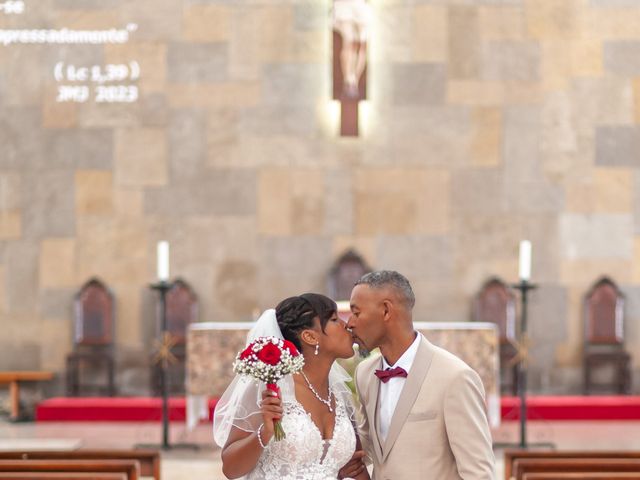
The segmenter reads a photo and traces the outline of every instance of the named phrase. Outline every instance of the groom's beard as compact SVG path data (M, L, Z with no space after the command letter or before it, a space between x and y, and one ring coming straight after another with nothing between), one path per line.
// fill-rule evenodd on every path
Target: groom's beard
M365 347L359 344L358 345L358 353L359 357L363 359L368 357L369 356L371 352Z

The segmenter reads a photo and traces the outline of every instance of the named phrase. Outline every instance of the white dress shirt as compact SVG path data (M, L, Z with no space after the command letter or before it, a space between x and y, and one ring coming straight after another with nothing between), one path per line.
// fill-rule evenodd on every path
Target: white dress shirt
M383 443L386 439L391 421L397 404L406 380L406 378L400 377L394 377L389 379L386 383L380 382L379 399L379 412L378 425L380 437ZM384 357L382 357L382 369L401 367L408 373L409 373L415 358L421 339L421 334L416 333L416 337L413 343L409 347L401 356L394 365L389 365Z

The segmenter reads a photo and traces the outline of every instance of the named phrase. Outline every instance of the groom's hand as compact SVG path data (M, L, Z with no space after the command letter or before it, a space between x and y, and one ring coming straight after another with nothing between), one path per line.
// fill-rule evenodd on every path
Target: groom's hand
M356 450L353 455L350 461L344 466L340 470L338 474L338 479L350 478L354 478L364 471L365 467L363 460L365 456L365 452L362 450Z

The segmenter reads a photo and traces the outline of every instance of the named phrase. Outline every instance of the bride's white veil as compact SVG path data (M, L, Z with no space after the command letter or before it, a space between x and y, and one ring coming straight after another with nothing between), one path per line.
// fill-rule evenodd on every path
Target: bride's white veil
M255 432L262 423L262 417L260 409L260 401L265 385L247 376L237 374L215 406L213 425L214 442L221 447L225 446L232 427L248 432ZM351 380L350 375L335 361L329 373L329 384L335 395L342 398L347 408L352 422L355 415L351 390L345 384ZM247 335L246 345L263 336L272 336L278 338L284 338L278 325L275 309L268 309L262 313L254 326ZM292 375L288 375L278 382L283 403L295 402L295 388Z

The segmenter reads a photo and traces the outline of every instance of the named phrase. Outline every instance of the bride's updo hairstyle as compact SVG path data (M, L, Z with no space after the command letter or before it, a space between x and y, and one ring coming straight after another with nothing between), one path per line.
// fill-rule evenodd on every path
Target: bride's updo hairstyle
M335 302L324 295L312 293L306 293L299 296L287 298L278 304L276 308L276 316L278 324L284 338L292 342L302 352L302 346L299 337L299 333L306 329L310 329L314 327L314 318L319 317L322 332L324 333L326 324L337 310L337 306Z

